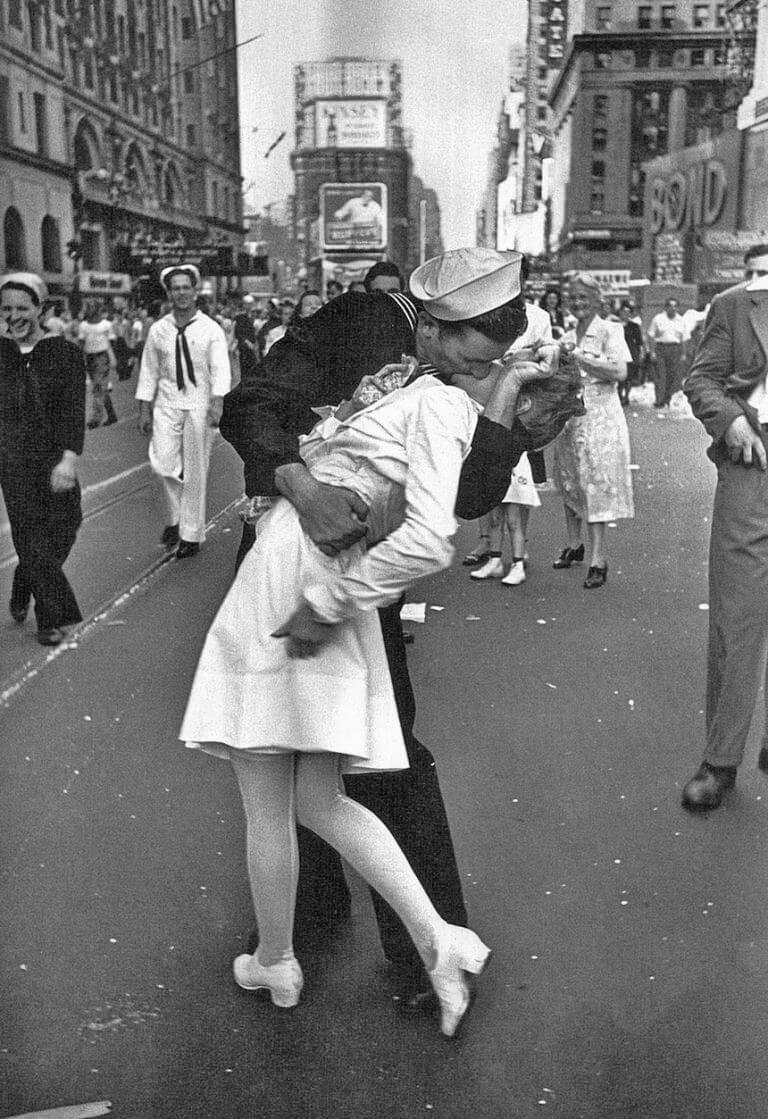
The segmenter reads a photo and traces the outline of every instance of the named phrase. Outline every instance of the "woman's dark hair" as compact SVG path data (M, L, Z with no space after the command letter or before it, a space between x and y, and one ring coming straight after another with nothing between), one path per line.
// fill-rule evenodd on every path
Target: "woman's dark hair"
M25 284L15 281L10 281L3 284L0 288L0 294L5 290L9 289L21 291L30 296L34 304L39 307L41 303L37 293L30 287Z
M547 310L547 300L550 295L555 295L557 299L556 310L559 310L561 306L562 298L560 290L555 288L548 288L539 300L539 306Z
M443 333L459 333L466 328L472 328L495 342L510 344L525 332L527 325L527 318L524 297L520 294L505 304L481 315L466 320L456 321L435 320Z

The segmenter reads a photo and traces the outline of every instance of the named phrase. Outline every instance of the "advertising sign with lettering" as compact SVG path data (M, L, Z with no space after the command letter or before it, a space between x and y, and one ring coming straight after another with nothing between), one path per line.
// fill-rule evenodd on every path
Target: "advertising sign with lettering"
M383 183L327 183L320 187L320 205L323 246L325 250L342 249L384 250L387 244L387 189Z
M386 102L382 100L318 100L315 105L315 147L320 148L332 147L349 148L387 147L387 125Z

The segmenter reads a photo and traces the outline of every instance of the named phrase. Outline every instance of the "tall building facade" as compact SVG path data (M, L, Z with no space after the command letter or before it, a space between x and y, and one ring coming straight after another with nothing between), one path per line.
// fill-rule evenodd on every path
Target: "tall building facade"
M615 269L618 265L636 276L647 275L649 264L643 241L647 218L647 166L651 161L689 147L714 141L735 126L736 101L727 97L731 73L730 38L726 5L718 0L678 0L674 2L623 0L586 0L581 7L571 9L571 41L549 95L553 148L553 181L558 185L552 200L552 236L561 269Z
M290 159L295 178L296 236L303 253L308 283L323 289L332 278L346 285L361 278L374 262L389 257L406 273L418 262L419 247L425 237L412 228L414 220L429 220L433 242L440 211L435 201L413 177L409 135L402 122L402 71L398 61L354 58L337 58L296 65L294 72L296 120L295 147ZM412 195L415 187L420 195L417 201Z
M242 215L234 1L165 0L10 0L0 8L0 213L3 223L0 263L4 269L25 267L42 273L54 293L71 290L76 275L83 290L120 291L182 255L196 256L204 274L233 274L242 237Z

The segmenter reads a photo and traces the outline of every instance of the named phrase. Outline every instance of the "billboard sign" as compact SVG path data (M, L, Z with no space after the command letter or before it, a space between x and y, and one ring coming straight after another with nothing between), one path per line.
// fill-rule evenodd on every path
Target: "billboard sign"
M320 100L315 103L315 147L320 148L334 147L343 148L387 147L387 125L386 102L382 100Z
M322 185L320 189L320 202L322 241L325 250L385 250L387 243L387 187L381 183L331 183Z

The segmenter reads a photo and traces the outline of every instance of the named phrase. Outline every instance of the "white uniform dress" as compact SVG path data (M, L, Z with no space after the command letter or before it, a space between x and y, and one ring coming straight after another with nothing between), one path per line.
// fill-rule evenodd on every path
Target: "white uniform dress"
M324 420L303 442L301 455L315 479L354 490L368 505L369 538L337 557L326 557L302 531L295 509L283 498L257 524L256 539L210 629L200 659L180 733L187 745L227 758L232 750L333 752L344 756L344 772L405 769L408 765L376 608L393 602L419 578L449 566L454 552L450 539L457 529L454 506L462 462L469 452L479 409L464 392L425 375L409 386L381 398L346 421ZM304 599L320 617L336 624L330 641L311 659L289 659L285 640L271 637Z

